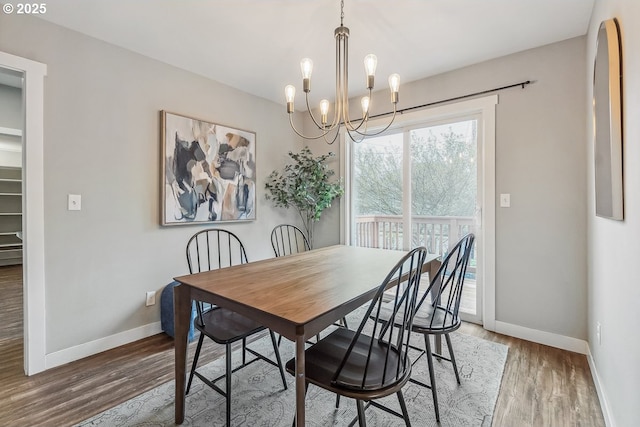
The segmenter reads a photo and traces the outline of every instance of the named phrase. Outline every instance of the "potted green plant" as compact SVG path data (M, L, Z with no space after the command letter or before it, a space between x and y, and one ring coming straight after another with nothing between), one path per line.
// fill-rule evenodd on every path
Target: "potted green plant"
M315 157L307 146L298 153L288 152L293 162L285 165L283 172L274 171L269 175L265 186L267 190L266 196L267 200L272 200L275 206L287 208L292 207L296 209L300 216L310 245L313 249L313 231L315 223L320 220L321 214L325 209L331 206L332 201L344 194L342 180L331 181L331 178L336 172L327 165L327 160L336 155L331 152Z

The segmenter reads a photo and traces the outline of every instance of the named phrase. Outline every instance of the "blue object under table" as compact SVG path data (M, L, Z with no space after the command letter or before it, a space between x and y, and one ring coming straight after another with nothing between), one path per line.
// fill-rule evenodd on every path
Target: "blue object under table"
M179 286L180 282L173 281L164 288L161 294L161 327L163 331L171 337L175 338L174 325L174 305L173 307L174 294L173 290L175 286ZM196 336L194 328L194 320L197 314L195 303L193 300L192 305L189 333L188 334L188 340L193 341Z

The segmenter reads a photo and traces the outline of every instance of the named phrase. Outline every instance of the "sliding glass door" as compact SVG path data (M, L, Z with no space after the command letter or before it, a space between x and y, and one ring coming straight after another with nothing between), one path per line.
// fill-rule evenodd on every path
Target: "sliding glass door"
M408 127L396 129L386 134L357 143L350 142L350 216L349 221L350 243L359 246L406 250L418 246L426 246L430 253L444 254L467 232L476 232L479 218L478 178L479 174L478 155L480 120L475 116L467 116L443 121L422 123ZM477 290L477 249L474 249L469 267L461 309L470 316L469 320L479 321L480 294Z
M404 145L402 133L393 133L387 135L366 139L362 142L353 145L353 205L352 228L354 232L351 243L358 246L394 249L405 249L403 242L403 222L404 218L403 199L404 176L403 169L403 157Z
M409 139L411 154L411 213L412 246L424 245L431 253L444 254L465 234L476 231L476 214L479 205L478 196L477 148L478 122L477 118L467 118L448 123L428 125L409 131ZM477 262L475 251L471 256L461 302L460 310L472 316L477 315L478 299L476 270Z

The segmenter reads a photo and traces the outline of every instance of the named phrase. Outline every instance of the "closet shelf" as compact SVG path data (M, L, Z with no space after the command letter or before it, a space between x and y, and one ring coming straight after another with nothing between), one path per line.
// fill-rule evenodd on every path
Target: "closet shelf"
M22 136L22 130L18 129L2 127L0 127L0 134L12 136Z
M18 250L22 247L22 243L12 243L8 244L0 244L0 248L5 248L9 250Z
M22 191L21 168L0 166L0 207L5 212L0 212L0 266L19 264L22 262L22 245L23 247L21 226L22 218L21 205ZM0 127L0 134L19 136L22 134L19 130L14 130Z

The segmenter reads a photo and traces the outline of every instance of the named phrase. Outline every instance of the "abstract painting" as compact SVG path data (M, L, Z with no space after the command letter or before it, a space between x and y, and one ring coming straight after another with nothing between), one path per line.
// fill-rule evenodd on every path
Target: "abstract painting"
M256 173L256 133L233 128L164 111L161 111L162 181L161 187L162 225L171 225L256 220L256 191L255 179Z

